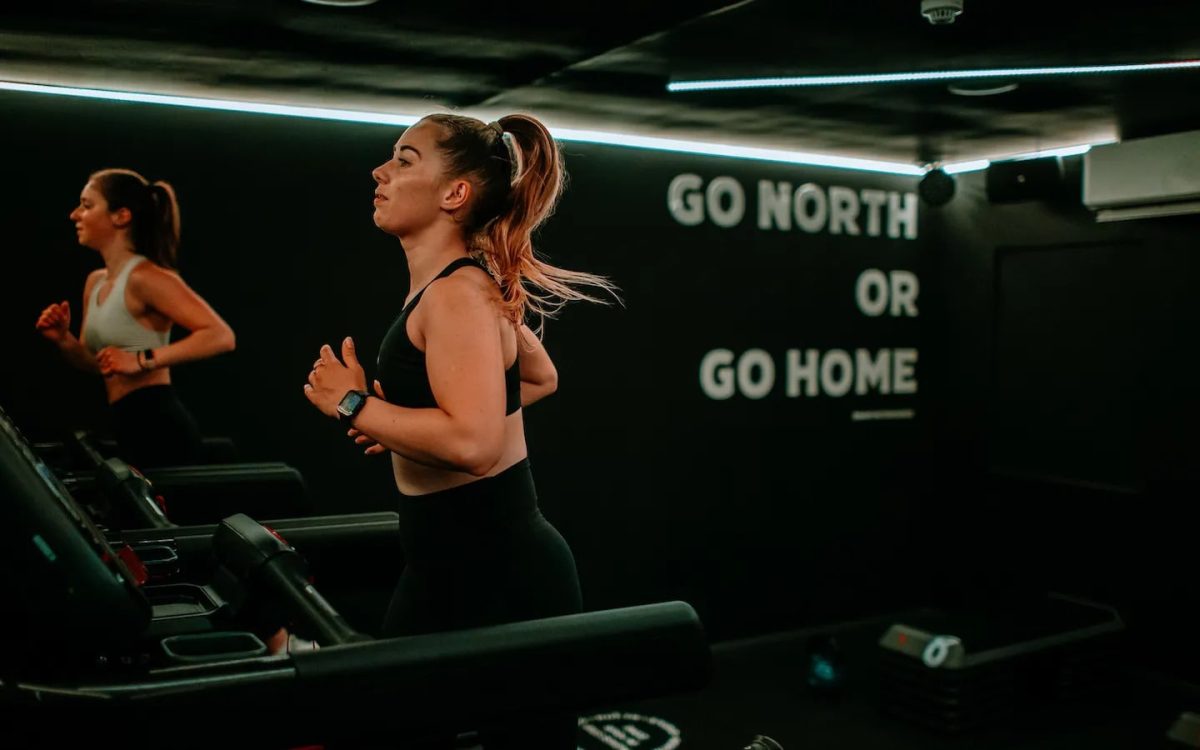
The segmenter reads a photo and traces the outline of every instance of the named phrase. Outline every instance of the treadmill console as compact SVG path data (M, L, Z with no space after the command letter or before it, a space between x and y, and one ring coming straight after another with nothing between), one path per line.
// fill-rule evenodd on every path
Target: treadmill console
M22 641L49 642L86 648L120 644L140 636L150 621L151 607L135 583L132 574L49 467L33 453L32 447L4 412L0 408L0 582L5 588L0 606L0 634Z

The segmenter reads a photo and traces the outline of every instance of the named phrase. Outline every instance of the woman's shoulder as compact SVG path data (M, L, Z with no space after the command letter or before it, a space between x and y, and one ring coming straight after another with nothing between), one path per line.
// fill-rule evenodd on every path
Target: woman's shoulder
M175 289L180 285L184 283L180 274L176 271L160 265L149 259L145 259L130 271L128 284L135 294L160 289L166 290Z
M428 289L440 295L481 295L485 297L490 297L498 292L498 288L493 278L485 269L476 264L466 265L443 277L434 281Z
M145 258L130 271L130 278L131 282L135 280L147 281L162 280L182 280L180 273L176 270L165 267L148 258Z
M499 290L491 276L483 268L473 265L464 267L431 283L425 292L422 305L433 310L448 308L481 307L499 298Z

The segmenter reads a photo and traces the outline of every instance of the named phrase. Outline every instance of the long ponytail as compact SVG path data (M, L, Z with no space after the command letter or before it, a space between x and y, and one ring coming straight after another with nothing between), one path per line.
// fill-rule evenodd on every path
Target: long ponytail
M539 319L533 329L540 331L542 320L554 317L566 303L576 300L607 303L607 296L618 299L616 286L604 276L559 268L536 257L531 235L553 213L566 181L559 147L543 123L528 115L509 115L489 124L464 116L439 114L424 118L442 125L447 138L438 142L453 174L474 177L477 195L463 226L471 250L481 258L501 288L504 317L518 325L531 315ZM604 296L581 290L581 286L600 290Z

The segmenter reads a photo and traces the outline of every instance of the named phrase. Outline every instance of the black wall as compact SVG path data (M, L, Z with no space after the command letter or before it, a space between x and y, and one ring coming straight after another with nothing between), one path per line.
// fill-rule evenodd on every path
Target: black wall
M900 573L929 553L925 515L934 424L942 419L947 327L943 309L940 231L920 205L912 221L889 227L887 200L916 202L914 179L617 148L566 144L571 187L538 245L556 264L608 274L623 288L624 307L576 305L548 324L545 341L560 370L561 391L525 415L543 510L576 549L589 608L676 598L694 603L717 638L892 609L928 595L926 582ZM388 510L395 494L386 460L367 460L302 396L301 385L319 346L352 334L363 354L373 353L409 289L402 249L370 223L371 168L386 158L399 131L385 127L10 94L0 97L0 130L9 158L4 202L10 274L0 322L10 353L0 378L2 406L35 439L53 439L70 427L103 425L103 391L96 379L69 370L32 330L37 313L48 302L70 299L77 328L82 281L99 258L75 244L68 215L90 170L123 165L175 183L183 210L182 273L237 330L239 350L228 356L176 368L175 381L207 433L233 436L245 459L285 460L305 472L322 512ZM856 352L912 360L905 393L882 393L877 382L863 394L788 395L786 369L789 349ZM874 223L869 205L859 205L852 226L815 222L810 230L759 228L759 181L815 184L826 199L881 202ZM727 228L707 217L696 226L672 216L667 187L680 174L695 174L704 186L725 175L745 191L745 216ZM774 387L761 397L712 398L702 386L701 363L717 348L735 357L759 348L777 369ZM855 301L856 282L867 269L908 272L921 283L914 307L867 316ZM877 410L908 410L897 420L852 418ZM718 216L733 208L728 194L715 197ZM764 370L746 365L751 384L760 382ZM827 373L835 388L844 373L834 365Z
M1200 223L1195 216L1098 224L1073 194L1060 200L991 205L985 196L983 173L960 175L956 200L937 212L946 234L940 283L946 294L946 409L938 427L942 455L951 466L938 514L949 576L961 591L1004 593L1058 590L1115 604L1131 624L1142 651L1160 665L1200 677L1200 652L1192 645L1198 599L1193 584L1198 468L1196 423L1200 409L1193 389L1198 356L1191 342L1200 319L1192 296L1200 280L1200 260L1194 243ZM1067 163L1068 184L1078 185L1082 159L1074 158Z

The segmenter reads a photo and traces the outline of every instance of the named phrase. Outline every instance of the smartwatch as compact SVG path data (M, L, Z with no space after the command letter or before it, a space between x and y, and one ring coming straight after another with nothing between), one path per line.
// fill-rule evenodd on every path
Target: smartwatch
M146 371L155 369L156 365L154 358L154 350L149 348L147 349L143 349L138 352L138 362L141 369Z
M345 422L352 422L361 410L367 401L369 395L366 391L350 390L342 398L337 407L337 411L340 419Z

